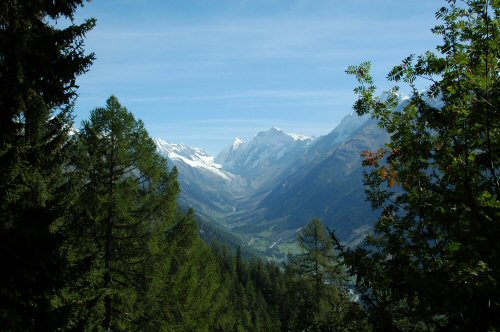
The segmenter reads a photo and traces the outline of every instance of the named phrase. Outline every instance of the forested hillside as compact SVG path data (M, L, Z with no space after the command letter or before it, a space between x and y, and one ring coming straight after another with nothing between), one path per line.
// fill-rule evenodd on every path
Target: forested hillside
M443 39L436 51L406 58L387 75L391 82L408 85L412 95L401 105L398 86L383 94L377 91L368 62L351 66L346 71L357 79L355 112L373 118L358 130L366 135L355 137L322 162L312 165L307 176L295 173L261 203L270 205L265 214L254 213L255 227L265 227L266 217L284 230L301 224L293 229L298 249L281 262L263 260L226 233L196 219L194 210L180 210L178 169L168 164L142 122L114 96L102 101L81 124L74 124L73 110L79 93L76 78L90 70L97 56L84 49L85 36L97 22L92 18L77 24L74 13L87 2L83 0L5 1L0 4L0 254L0 331L495 331L500 329L500 200L500 0L445 1L435 15L439 23L432 31ZM365 196L380 216L362 244L347 248L337 237L343 232L341 220L327 221L328 227L301 207L306 200L320 205L326 195L344 195L345 202L354 199L348 189L357 185L349 182L331 189L324 178L341 178L351 171L364 174ZM389 142L377 150L356 151L367 137L379 144L380 133ZM345 169L343 161L360 157L364 168ZM253 185L267 188L260 174L252 174ZM323 217L330 218L339 206L327 206ZM284 212L300 216L281 220L272 216ZM226 156L225 162L233 165L245 160L240 154L233 160ZM425 92L416 87L419 80L428 81L429 87ZM297 150L310 143L308 139L296 138ZM356 218L365 225L363 210ZM321 145L310 153L322 155Z

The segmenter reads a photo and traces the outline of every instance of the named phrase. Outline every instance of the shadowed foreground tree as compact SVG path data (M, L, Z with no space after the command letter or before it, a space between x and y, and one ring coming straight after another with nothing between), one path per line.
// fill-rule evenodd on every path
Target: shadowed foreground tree
M435 15L441 22L432 31L444 38L436 53L429 52L417 57L411 55L389 73L388 78L393 81L407 83L411 91L410 99L401 111L392 111L399 101L397 87L387 93L384 99L375 97L376 90L369 72L369 63L349 67L348 73L355 75L361 85L354 91L359 95L354 107L359 115L370 113L390 135L390 143L377 152L364 152L368 198L374 207L384 211L375 225L375 233L367 239L365 248L346 252L346 260L358 278L357 286L364 294L364 300L378 329L382 331L436 331L492 331L500 328L500 223L499 179L500 173L500 0L453 1L449 0ZM419 91L414 84L423 79L432 84L426 92Z
M68 133L72 125L71 106L76 94L76 77L88 70L94 58L93 54L85 55L82 47L85 34L94 26L94 20L88 20L78 26L72 20L63 28L58 28L53 22L72 18L76 9L83 4L83 0L55 1L25 0L21 1L1 1L0 6L0 250L2 269L0 276L0 325L2 329L11 331L54 330L65 325L66 310L55 300L64 284L63 276L67 266L65 256L61 249L63 235L58 226L67 219L71 202L71 193L65 173L68 159Z

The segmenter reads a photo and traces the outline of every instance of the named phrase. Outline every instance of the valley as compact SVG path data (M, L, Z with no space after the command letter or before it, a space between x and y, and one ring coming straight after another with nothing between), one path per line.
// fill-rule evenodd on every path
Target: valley
M313 218L319 218L347 244L352 246L358 244L370 229L378 214L372 210L365 198L363 183L363 170L361 166L361 152L365 150L375 150L387 141L388 135L378 128L376 122L368 117L360 117L350 113L328 134L317 138L287 133L275 127L259 133L249 141L238 138L216 156L211 156L201 149L167 142L160 139L155 140L159 153L168 159L171 167L175 166L179 171L179 181L182 189L179 201L181 206L193 208L201 219L233 235L245 246L268 258L282 259L289 253L297 252L296 233Z

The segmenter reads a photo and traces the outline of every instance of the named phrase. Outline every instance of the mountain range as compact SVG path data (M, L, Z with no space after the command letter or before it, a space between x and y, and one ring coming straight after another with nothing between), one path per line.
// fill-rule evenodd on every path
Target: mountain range
M202 219L223 228L239 238L243 243L269 257L280 257L296 250L295 241L296 233L313 218L319 218L347 244L354 245L362 239L377 217L377 211L373 211L365 198L361 152L365 150L376 150L389 140L387 134L378 128L376 122L368 117L349 114L329 134L317 138L287 133L275 127L259 133L248 141L236 138L234 142L216 156L211 156L201 149L155 139L158 151L179 169L179 180L182 190L179 202L181 206L193 207Z

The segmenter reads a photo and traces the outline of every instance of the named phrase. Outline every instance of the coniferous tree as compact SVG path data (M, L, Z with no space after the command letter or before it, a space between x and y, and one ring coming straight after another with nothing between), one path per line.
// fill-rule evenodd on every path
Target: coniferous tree
M287 296L285 273L280 265L274 262L265 263L261 260L255 258L248 260L242 250L237 249L235 253L231 253L227 248L212 242L212 251L218 263L221 283L217 293L216 300L218 304L217 309L215 324L210 330L215 331L283 331L294 330L294 326L287 324L290 312L300 311L295 302L290 302L290 307L285 308Z
M220 308L224 303L220 301L221 284L215 259L211 253L209 247L200 240L194 214L191 209L186 215L179 216L176 224L172 227L161 237L157 243L159 247L159 259L155 260L156 268L151 271L155 280L155 287L151 291L148 297L150 301L149 308L155 308L151 312L151 316L156 320L161 321L160 325L150 325L148 330L155 331L161 330L170 331L208 331L216 324L217 314Z
M233 257L228 247L223 245L216 241L212 241L210 244L210 250L214 256L217 264L217 270L218 274L217 278L220 282L220 286L217 291L216 303L218 303L217 309L215 313L215 317L214 324L211 328L212 331L231 331L234 324L235 317L234 314L234 304L232 300L232 294L234 294L233 280L233 276L235 273L235 268L233 262Z
M92 111L90 120L84 122L78 136L78 155L73 166L81 181L80 195L74 221L70 226L73 236L68 246L73 254L74 263L84 268L78 281L82 289L68 292L67 301L75 300L79 303L75 321L89 329L120 330L140 329L151 318L147 300L147 296L151 286L163 281L155 280L155 265L168 254L161 245L166 233L174 224L178 187L175 168L169 173L165 160L157 154L155 144L148 135L142 122L134 119L133 115L122 106L115 97L109 97L105 108L98 108Z
M0 274L0 324L3 329L11 331L52 330L64 326L66 313L56 299L64 283L63 276L66 268L65 255L61 250L63 236L59 227L66 219L71 201L71 192L65 175L68 147L68 133L72 126L71 105L76 95L75 78L86 71L94 59L93 55L85 55L82 46L83 37L95 25L92 19L78 25L71 22L61 30L51 23L59 19L72 18L77 7L83 5L84 0L56 1L27 1L3 1L0 5L0 192L0 256L3 268Z
M367 331L369 327L357 303L353 302L348 294L347 283L347 274L339 256L334 247L334 243L327 230L320 220L314 218L298 233L298 244L304 253L290 257L289 268L292 274L299 277L292 278L289 282L294 289L294 297L299 306L294 329L310 331L334 331L338 330L347 331Z
M314 219L302 228L297 237L298 245L304 253L292 257L292 263L294 268L302 275L312 279L316 299L321 297L322 288L326 283L330 284L335 283L341 286L346 277L342 270L342 266L336 262L338 258L334 251L334 244L328 233L326 228L319 219Z
M349 67L348 72L356 76L360 84L356 91L360 97L354 106L359 115L370 113L390 135L390 144L376 152L365 152L366 181L368 197L374 207L383 209L382 215L375 225L375 234L368 238L365 248L347 252L346 259L358 277L358 288L366 294L364 299L379 330L387 331L394 330L492 331L500 328L500 248L498 238L500 234L500 203L499 198L500 148L500 1L474 0L470 1L449 1L435 14L442 22L432 30L444 38L436 53L428 52L418 57L410 56L388 74L389 80L407 83L411 90L411 97L402 111L392 111L398 102L397 87L386 94L387 98L377 98L369 63ZM417 89L416 84L420 78L432 84L425 93Z

